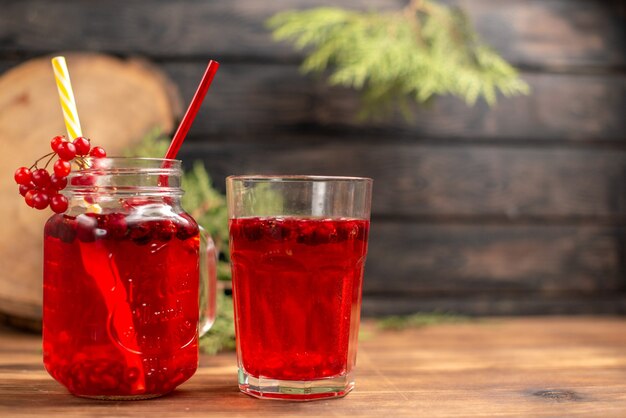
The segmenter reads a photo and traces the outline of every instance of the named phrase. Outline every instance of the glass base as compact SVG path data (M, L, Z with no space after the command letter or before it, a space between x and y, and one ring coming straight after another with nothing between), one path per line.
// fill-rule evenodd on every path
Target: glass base
M352 373L340 376L315 380L301 381L280 380L261 377L256 377L249 374L240 368L238 374L238 381L240 390L244 393L260 399L273 399L295 401L309 401L321 399L338 398L346 396L354 387L354 381Z
M126 396L124 395L120 396L112 395L114 396L102 395L75 395L84 398L100 400L111 401L125 401L144 400L156 398L165 395L163 394L144 394L140 395L130 395Z

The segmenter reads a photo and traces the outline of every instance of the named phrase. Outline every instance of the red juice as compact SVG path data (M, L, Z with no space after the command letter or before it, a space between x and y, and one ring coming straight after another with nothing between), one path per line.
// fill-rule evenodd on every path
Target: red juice
M76 395L103 397L148 397L167 393L193 375L198 364L198 261L199 243L198 226L189 215L171 213L166 217L139 218L130 214L112 213L102 215L82 214L75 217L59 214L52 217L46 224L44 235L44 302L43 335L44 364L49 373Z
M368 220L273 217L269 218L239 218L230 220L230 241L237 334L237 347L240 366L246 373L255 377L295 381L304 381L346 375L354 367L360 310L362 281L369 226Z

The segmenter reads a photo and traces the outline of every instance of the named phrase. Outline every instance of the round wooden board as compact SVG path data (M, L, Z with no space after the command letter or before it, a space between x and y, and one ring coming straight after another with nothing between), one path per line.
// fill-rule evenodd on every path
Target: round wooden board
M0 242L0 317L16 318L37 323L41 319L42 291L42 242L43 226L51 211L37 211L26 206L13 180L14 170L21 165L29 166L39 157L50 151L49 142L54 135L66 134L49 56L25 62L0 76L0 194L0 218L3 224ZM181 101L177 88L160 71L143 61L135 59L125 60L98 54L78 54L66 54L66 56L84 136L91 137L95 144L102 145L110 155L119 155L121 151L156 129L169 134L181 112Z

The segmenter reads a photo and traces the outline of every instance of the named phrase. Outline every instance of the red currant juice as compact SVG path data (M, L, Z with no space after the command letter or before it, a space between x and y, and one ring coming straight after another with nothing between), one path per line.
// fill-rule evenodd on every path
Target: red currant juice
M231 252L239 365L249 375L271 379L303 381L346 375L355 365L363 271L367 248L369 221L352 219L285 218L243 218L230 220Z
M44 363L49 373L76 395L103 397L145 397L167 393L192 376L198 365L197 329L198 315L198 269L199 243L198 226L188 214L172 214L166 218L140 218L131 214L111 213L102 215L82 214L75 217L59 214L52 217L46 224L44 238L44 307L43 330Z

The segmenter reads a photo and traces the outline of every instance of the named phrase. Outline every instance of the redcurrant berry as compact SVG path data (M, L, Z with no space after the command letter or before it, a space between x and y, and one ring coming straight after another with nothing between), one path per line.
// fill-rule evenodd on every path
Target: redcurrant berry
M177 232L177 226L173 221L169 220L158 221L155 227L157 237L162 241L166 242L170 240Z
M94 158L102 158L106 157L106 152L102 147L98 146L94 147L93 147L89 153L90 156Z
M69 174L71 170L71 164L67 161L59 159L54 163L53 167L55 175L59 177L67 177Z
M48 206L49 202L49 198L48 194L44 193L45 192L36 191L33 196L33 207L39 210L43 210L44 209Z
M74 139L73 143L76 149L76 154L82 156L86 156L89 152L91 147L89 139L84 137L76 137L78 138Z
M44 187L50 184L50 176L48 172L44 169L38 169L32 172L32 181L36 186L40 187Z
M83 198L85 202L91 205L93 205L97 203L97 200L94 194L85 194Z
M25 203L30 207L34 207L34 196L37 192L33 189L34 190L30 190L24 195Z
M96 229L98 225L98 221L94 216L96 214L81 214L76 217L76 229L77 237L80 241L87 242L91 242L95 241L96 237Z
M68 179L67 181L67 177L64 176L60 177L55 174L54 173L51 177L51 184L55 189L60 190L64 189L67 185Z
M58 193L58 190L50 184L48 186L36 188L36 191L46 194L46 195L50 196L54 195Z
M150 225L146 222L139 222L128 225L130 238L135 242L141 245L145 245L150 241L151 237L151 229Z
M15 171L14 178L17 184L23 185L28 184L31 182L32 178L31 172L28 168L24 167L20 167Z
M122 239L126 235L127 229L126 217L120 213L112 213L105 217L102 227L104 229L107 231L107 237L113 239Z
M77 186L90 186L95 184L95 182L96 178L94 176L87 174L81 174L76 176L72 177L71 182L72 185Z
M27 192L34 189L35 187L35 185L31 183L23 185L19 185L19 191L20 195L25 196Z
M61 143L66 142L66 140L64 136L56 136L51 139L51 147L54 152L58 152L58 148Z
M62 142L58 147L56 152L62 160L70 161L71 160L76 157L76 148L73 143L67 142Z
M50 200L50 208L56 213L62 213L66 211L68 207L68 200L65 196L60 194L55 194Z
M179 218L176 221L178 228L176 235L179 239L184 240L190 237L197 235L199 230L197 224L191 216L186 213L181 213Z
M36 161L52 156L51 161L56 153L58 160L53 163L52 176L47 170L47 163L45 168L39 168L31 169L24 167L18 168L14 174L14 178L19 187L19 192L24 198L28 206L43 209L49 206L57 213L61 213L68 209L69 201L58 192L67 187L69 181L68 177L72 171L71 161L78 156L80 160L80 165L84 166L83 159L87 156L92 158L90 166L95 168L105 160L98 162L98 159L106 157L106 151L101 147L91 147L90 139L81 136L69 142L65 136L59 135L50 139L50 146L54 152L48 154ZM95 184L95 178L90 175L78 174L71 179L73 185L91 186ZM84 196L87 202L96 202L95 195Z

